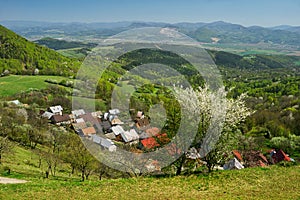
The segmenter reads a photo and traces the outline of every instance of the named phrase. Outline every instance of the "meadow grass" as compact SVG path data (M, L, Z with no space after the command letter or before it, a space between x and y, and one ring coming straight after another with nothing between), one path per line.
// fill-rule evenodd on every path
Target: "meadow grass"
M154 177L142 177L136 178L81 182L78 180L65 180L37 179L31 178L27 184L4 185L0 186L0 198L3 199L300 199L300 167L296 166L284 168L284 167L273 166L269 168L254 168L237 171L221 171L208 174L195 175L158 178Z
M34 89L41 89L45 88L50 84L44 81L47 79L50 79L55 80L58 82L68 78L64 77L58 76L34 76L14 75L9 75L11 76L1 77L0 80L0 97L8 97L20 92L25 91L31 88Z
M36 167L36 163L37 159L30 149L25 149L22 147L16 147L14 156L4 156L5 164L11 167L12 173L9 175L2 172L2 176L24 179L30 181L24 184L14 184L0 185L0 199L76 199L170 199L300 199L300 166L292 166L288 167L274 166L263 168L249 168L241 170L223 171L217 171L207 174L195 174L187 176L157 177L143 177L123 179L105 179L98 182L94 176L89 181L81 182L80 177L76 175L69 177L67 173L58 173L56 177L51 176L46 180L42 174L42 170Z

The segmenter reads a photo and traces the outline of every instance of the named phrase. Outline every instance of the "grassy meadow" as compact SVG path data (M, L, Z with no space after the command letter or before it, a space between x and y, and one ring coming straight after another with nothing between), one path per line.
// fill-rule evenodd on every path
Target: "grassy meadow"
M151 177L94 181L81 182L78 180L72 180L68 179L62 180L58 179L28 178L29 182L24 184L0 185L0 199L94 199L300 199L300 166L295 166L286 168L282 167L274 166L269 168L250 168L238 171L222 171L216 172L206 175L197 175L159 178L155 177Z
M124 179L104 179L99 181L96 176L91 176L89 181L81 182L79 174L75 173L71 178L69 175L70 168L66 165L61 167L65 170L60 170L55 177L51 176L48 180L44 178L43 170L46 168L46 163L42 163L41 169L37 167L38 157L31 150L15 145L13 154L4 156L2 166L9 166L12 174L8 175L1 167L0 176L23 179L30 182L23 184L5 184L0 185L0 199L10 200L11 199L61 199L107 199L300 199L300 165L287 167L279 166L274 166L263 168L249 168L241 170L221 171L216 171L209 174L193 174L188 176L162 177L143 177Z
M45 88L50 84L44 81L48 79L55 80L59 82L67 78L60 76L37 76L11 75L9 76L1 77L0 80L0 98L4 97L8 97L21 92L24 91L31 89L41 89Z

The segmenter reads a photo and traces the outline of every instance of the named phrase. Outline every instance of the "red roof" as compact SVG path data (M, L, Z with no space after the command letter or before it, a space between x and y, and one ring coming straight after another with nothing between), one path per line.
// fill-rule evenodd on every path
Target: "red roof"
M242 161L243 160L241 155L237 150L233 150L232 152L235 157L240 161Z
M146 139L141 140L142 145L147 149L149 149L160 146L154 138L151 137Z

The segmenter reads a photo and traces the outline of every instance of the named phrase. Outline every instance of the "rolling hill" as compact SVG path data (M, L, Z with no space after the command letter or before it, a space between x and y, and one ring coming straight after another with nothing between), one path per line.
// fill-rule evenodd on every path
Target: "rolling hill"
M59 75L68 76L73 74L81 63L79 61L75 60L65 57L51 49L41 46L29 41L10 30L0 25L0 72L15 74L36 74Z
M219 38L217 43L226 44L255 44L262 43L282 45L289 45L299 49L300 44L299 40L300 34L299 27L288 26L286 25L275 27L264 27L256 26L246 27L238 24L234 24L221 21L206 23L201 22L197 23L174 23L174 24L159 22L126 22L104 23L47 23L19 21L2 21L0 23L11 29L24 37L34 40L46 37L83 40L91 40L99 38L104 38L132 28L153 27L169 27L174 28L201 42L214 43L214 41L210 38Z

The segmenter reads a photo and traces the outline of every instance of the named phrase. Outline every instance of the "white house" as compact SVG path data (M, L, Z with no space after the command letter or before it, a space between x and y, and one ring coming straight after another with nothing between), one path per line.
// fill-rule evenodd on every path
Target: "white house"
M63 106L58 105L57 106L53 106L49 107L48 111L53 113L55 115L62 115L63 108L61 107Z

